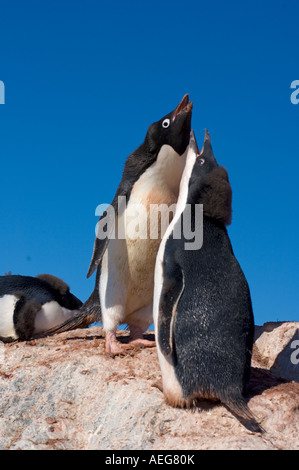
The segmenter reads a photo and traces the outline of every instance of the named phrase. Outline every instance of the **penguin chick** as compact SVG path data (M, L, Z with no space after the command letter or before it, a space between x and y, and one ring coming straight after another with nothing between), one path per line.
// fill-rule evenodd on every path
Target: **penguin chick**
M176 215L166 232L158 252L155 274L154 319L158 355L162 374L163 390L167 402L173 406L188 407L200 399L220 400L246 425L253 430L261 431L244 398L249 381L254 329L254 320L248 284L240 266L234 255L229 237L225 226L231 222L231 206L232 194L227 172L224 168L218 165L213 153L209 134L206 130L203 151L199 154L194 134L191 133L185 173L183 175ZM200 229L195 217L197 204L203 204L203 242L201 248L197 250L186 249L186 238L183 233L181 239L176 239L173 235L178 225L182 226L187 210L191 210L191 221L192 231Z
M69 287L65 282L54 276L47 274L43 274L35 277L16 275L0 276L0 339L4 342L19 340L27 340L47 333L51 328L56 327L74 315L74 311L81 307L82 302L70 292Z

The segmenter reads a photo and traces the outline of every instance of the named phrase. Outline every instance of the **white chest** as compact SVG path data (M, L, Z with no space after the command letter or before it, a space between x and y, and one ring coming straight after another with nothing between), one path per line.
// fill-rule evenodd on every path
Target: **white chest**
M110 241L102 262L100 288L102 309L113 308L118 304L119 315L128 314L143 307L153 300L154 270L156 257L162 237L173 216L179 192L180 183L186 160L186 155L179 156L170 146L164 145L161 150L155 163L149 168L145 172L134 185L126 209L117 222L122 238Z
M9 337L17 339L16 332L14 326L13 318L15 306L19 299L13 295L5 295L0 298L0 336L5 337Z

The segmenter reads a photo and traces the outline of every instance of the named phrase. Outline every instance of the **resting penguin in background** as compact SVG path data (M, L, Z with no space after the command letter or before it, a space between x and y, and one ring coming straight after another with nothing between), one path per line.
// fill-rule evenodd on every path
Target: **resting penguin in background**
M28 340L39 335L47 334L47 330L57 326L67 320L74 314L74 310L79 309L83 303L71 293L67 284L57 277L48 274L44 274L36 277L14 275L0 276L0 340L7 342L18 340Z
M225 226L231 222L231 188L225 168L218 165L213 154L209 135L206 130L203 151L199 154L193 131L191 133L186 165L182 179L177 211L162 240L157 257L155 276L154 315L155 329L159 360L162 374L163 392L168 403L176 407L190 407L200 399L220 400L236 415L255 430L261 430L245 402L243 395L246 391L249 379L254 329L254 322L249 287L239 264L234 255L229 237ZM185 249L186 240L183 235L180 240L173 237L176 224L182 224L187 208L187 204L191 205L191 220L192 232L195 228L194 211L195 204L203 204L203 243L201 248L195 251Z
M143 333L152 322L152 309L155 259L161 239L161 231L156 239L151 239L149 231L146 238L131 239L128 235L128 220L132 221L132 208L137 204L142 204L146 211L146 216L150 215L150 204L165 205L164 211L177 201L180 182L185 163L186 149L188 145L191 127L192 104L189 100L189 96L185 95L175 110L150 126L143 143L126 160L122 178L112 203L115 213L115 225L117 230L119 220L125 224L126 236L122 239L116 235L115 239L111 239L110 232L102 240L97 235L92 259L88 273L89 278L97 268L97 274L95 290L86 304L90 313L94 304L98 305L98 320L101 314L106 338L105 347L107 353L118 354L135 344L151 346L155 343L143 339ZM116 340L116 327L122 323L126 323L130 330L131 345L124 345ZM78 317L56 331L63 331L80 325L85 316L81 311ZM118 212L118 196L123 196L126 201L125 210ZM109 214L105 212L100 220L99 225Z

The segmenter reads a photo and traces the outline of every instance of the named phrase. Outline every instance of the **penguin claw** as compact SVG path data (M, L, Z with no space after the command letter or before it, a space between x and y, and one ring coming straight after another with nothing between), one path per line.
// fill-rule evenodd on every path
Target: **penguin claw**
M134 347L139 346L142 348L150 347L154 347L156 346L156 342L141 338L137 338L139 339L135 339L131 341L130 341L129 345L131 345Z
M128 350L132 349L129 344L125 344L121 343L115 339L115 340L106 341L105 350L111 357L113 357L117 355L125 355L129 352Z
M105 349L106 353L113 357L117 355L126 355L130 353L134 349L139 349L149 347L155 347L156 345L155 341L148 340L143 338L136 334L133 334L130 339L129 343L122 343L116 339L116 336L114 332L107 332L106 337L105 345Z
M137 340L133 340L126 344L118 341L111 343L108 345L106 345L106 351L110 356L110 357L130 355L131 354L133 350L137 350L146 348L155 347L156 345L155 341L151 341L143 339L139 339Z

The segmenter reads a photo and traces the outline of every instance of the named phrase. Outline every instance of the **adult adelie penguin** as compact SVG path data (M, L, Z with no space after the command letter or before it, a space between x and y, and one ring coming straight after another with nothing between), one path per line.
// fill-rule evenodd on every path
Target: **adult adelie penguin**
M6 342L18 340L27 340L40 335L47 334L47 331L63 323L74 314L74 310L78 309L82 306L82 302L70 292L68 285L58 277L47 274L43 274L36 277L14 275L0 276L0 340Z
M189 100L189 96L185 95L175 110L150 126L143 143L127 158L121 181L111 205L114 210L114 214L107 210L99 221L98 227L107 227L107 235L103 236L98 235L95 241L93 255L88 274L89 278L97 268L97 276L95 290L88 302L89 311L99 296L100 306L98 310L98 320L101 312L106 339L105 350L111 354L118 354L131 345L122 345L116 338L116 329L119 324L126 323L130 329L131 343L149 346L154 344L143 339L143 333L152 322L152 309L155 259L161 239L161 231L156 238L151 238L147 224L147 233L145 238L129 238L128 233L128 226L134 218L132 208L142 205L145 210L145 218L148 222L152 204L161 205L161 213L177 201L181 176L185 165L185 151L188 145L191 127L192 104ZM66 324L64 330L72 328L76 325L80 326L82 314L76 320L72 320ZM125 237L119 238L117 230L120 225L125 227ZM126 203L123 210L118 210L119 197L123 197ZM110 220L116 231L115 238L111 240Z
M226 228L231 220L231 190L226 169L219 166L213 154L209 135L206 130L203 151L199 154L193 131L191 135L185 171L182 180L176 215L166 231L158 252L155 274L154 317L157 347L162 376L163 390L167 402L172 406L185 407L192 406L199 399L220 400L234 413L254 429L261 430L255 420L244 399L249 379L254 328L254 322L249 287L239 264L234 255ZM175 239L173 234L179 224L183 224L187 209L191 209L191 231L201 229L194 217L196 204L203 204L203 244L199 250L185 250L187 241L183 233L181 239Z

